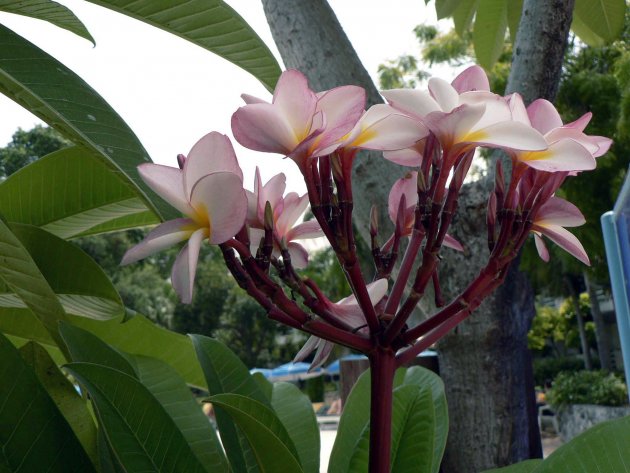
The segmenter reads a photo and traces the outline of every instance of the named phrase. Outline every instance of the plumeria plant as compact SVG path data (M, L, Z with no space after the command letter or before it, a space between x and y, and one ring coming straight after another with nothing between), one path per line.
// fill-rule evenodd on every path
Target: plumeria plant
M246 190L236 156L228 137L214 132L203 137L186 156L178 157L180 169L144 163L138 171L147 185L186 216L161 224L125 256L123 263L130 263L179 242L187 240L173 267L172 284L182 300L190 302L200 246L204 241L220 246L228 269L241 287L265 309L269 318L311 335L295 359L305 359L314 351L313 367L320 366L336 343L367 355L371 369L371 399L369 433L369 472L390 472L395 373L472 314L475 308L503 282L509 266L532 233L539 253L545 261L549 256L543 238L548 238L587 265L589 260L581 244L566 228L585 222L578 208L554 194L567 177L596 168L596 158L608 150L610 139L583 134L591 114L565 126L551 103L540 99L526 107L518 93L505 97L490 92L484 70L473 65L449 83L436 77L429 80L427 90L389 90L382 93L388 103L366 108L365 90L355 86L344 86L318 93L310 89L304 75L293 69L281 74L271 102L243 94L245 105L234 112L231 122L234 138L246 148L288 156L299 168L306 184L307 195L285 194L285 176L279 173L263 185L258 170L252 191ZM440 288L439 265L441 251L461 251L466 246L448 234L466 176L481 147L500 149L512 160L511 173L507 178L500 160L495 162L495 186L488 196L487 219L489 258L476 277L454 300L444 301ZM392 235L381 235L374 206L369 230L376 276L369 282L360 269L353 226L352 164L361 149L383 150L383 157L408 168L390 191L388 209L394 228ZM325 235L347 277L353 293L338 303L331 302L313 280L301 276L298 270L308 265L308 253L299 240ZM409 324L411 314L431 285L435 296L436 311L414 326ZM314 220L297 224L309 204Z

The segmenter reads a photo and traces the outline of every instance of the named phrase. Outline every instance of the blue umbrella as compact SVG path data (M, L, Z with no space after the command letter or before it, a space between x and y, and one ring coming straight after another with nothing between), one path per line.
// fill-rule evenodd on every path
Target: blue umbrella
M253 368L249 371L251 375L252 374L258 373L262 374L267 380L271 375L271 369L259 368Z
M304 380L322 375L325 372L320 368L309 372L310 364L302 362L296 363L287 363L272 369L269 377L267 378L271 381L291 381Z

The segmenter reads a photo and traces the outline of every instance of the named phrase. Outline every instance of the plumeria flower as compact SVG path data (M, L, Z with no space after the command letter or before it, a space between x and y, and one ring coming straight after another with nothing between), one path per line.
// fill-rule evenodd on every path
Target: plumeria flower
M351 295L335 303L324 299L324 302L329 310L334 314L342 321L359 332L368 333L367 324L362 311L354 295ZM293 362L303 361L307 357L314 351L317 351L311 365L310 370L318 368L325 363L334 346L333 342L324 340L315 336L311 336L295 357ZM366 285L372 306L378 304L387 293L388 286L387 279L383 278Z
M487 90L487 77L485 82L477 68L461 74L450 84L440 78L430 78L428 85L428 90L398 89L383 91L382 94L393 107L423 123L429 130L435 134L444 150L453 154L460 154L475 146L484 146L523 150L544 150L547 146L546 142L539 132L523 123L513 121L509 105L504 98Z
M232 130L237 141L245 147L255 150L282 154L295 160L301 168L308 157L323 155L322 150L326 150L326 155L337 148L331 145L339 140L352 130L364 111L366 98L364 89L356 86L342 86L317 94L309 88L306 77L297 70L288 70L283 73L278 81L271 104L248 95L242 96L247 104L236 111L232 117Z
M183 169L154 164L141 164L138 169L142 180L165 200L186 216L162 223L152 230L143 241L126 252L121 264L126 265L144 258L184 240L189 240L175 259L171 278L174 288L184 303L191 303L193 286L201 243L206 239L212 244L220 244L233 237L244 225L247 212L247 198L243 189L242 176L232 145L226 136L213 132L200 139L193 147L183 163Z
M401 237L406 237L411 235L414 226L415 218L415 209L418 201L417 186L417 179L418 173L413 171L395 182L390 192L388 202L388 213L392 222L396 224L400 203L404 194L406 205L404 211L404 220ZM443 243L443 245L462 252L464 249L460 242L446 233ZM382 247L385 251L387 248L387 243Z
M559 246L585 264L590 266L590 262L585 250L577 238L563 227L572 227L579 226L585 223L585 219L579 209L571 203L563 199L553 196L546 203L541 206L534 219L532 230L535 240L537 250L541 258L545 261L549 261L549 252L542 238L543 234Z
M531 103L526 109L519 94L512 94L509 99L514 119L522 123L533 127L543 134L549 146L547 150L541 151L512 151L512 156L519 162L536 169L551 172L593 170L596 165L595 158L605 153L613 142L609 139L597 136L588 136L582 132L590 120L591 114L587 114L570 124L564 126L560 116L553 104L543 99L539 99Z
M248 215L247 222L250 227L250 238L253 244L257 245L264 236L264 218L266 202L270 203L273 215L274 254L278 255L280 251L280 244L284 240L291 257L292 264L297 268L306 267L308 260L308 252L297 240L309 239L324 236L318 221L314 220L296 224L307 208L309 203L307 194L300 196L293 191L283 197L286 186L286 176L282 173L274 176L263 186L261 179L259 169L256 168L254 192L247 191L248 209Z

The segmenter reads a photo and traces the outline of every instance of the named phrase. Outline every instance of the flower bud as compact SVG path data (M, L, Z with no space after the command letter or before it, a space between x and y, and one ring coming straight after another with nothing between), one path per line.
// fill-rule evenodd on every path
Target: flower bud
M495 191L499 200L501 200L505 192L505 179L504 177L502 161L500 159L496 161L495 174Z
M184 166L186 160L186 156L182 154L178 154L177 156L177 160L179 168L183 170Z
M427 185L426 180L422 171L421 171L417 173L417 188L419 193L425 193L427 190Z
M265 205L264 220L264 226L265 230L273 230L274 224L273 211L271 207L271 205L269 201L267 201Z
M378 234L378 210L375 204L371 207L370 216L370 234L373 238L374 237Z

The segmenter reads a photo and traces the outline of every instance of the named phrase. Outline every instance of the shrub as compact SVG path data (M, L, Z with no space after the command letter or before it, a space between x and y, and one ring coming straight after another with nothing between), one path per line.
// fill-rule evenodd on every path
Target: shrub
M548 395L548 399L551 404L555 406L560 406L570 404L593 404L611 406L617 406L627 404L627 388L622 379L613 373L609 373L603 371L593 371L561 372L554 381L553 386Z
M543 386L548 382L555 379L558 374L563 371L569 371L573 372L578 371L584 368L584 363L581 358L573 357L562 357L558 358L538 358L533 360L533 365L534 377L536 386Z

